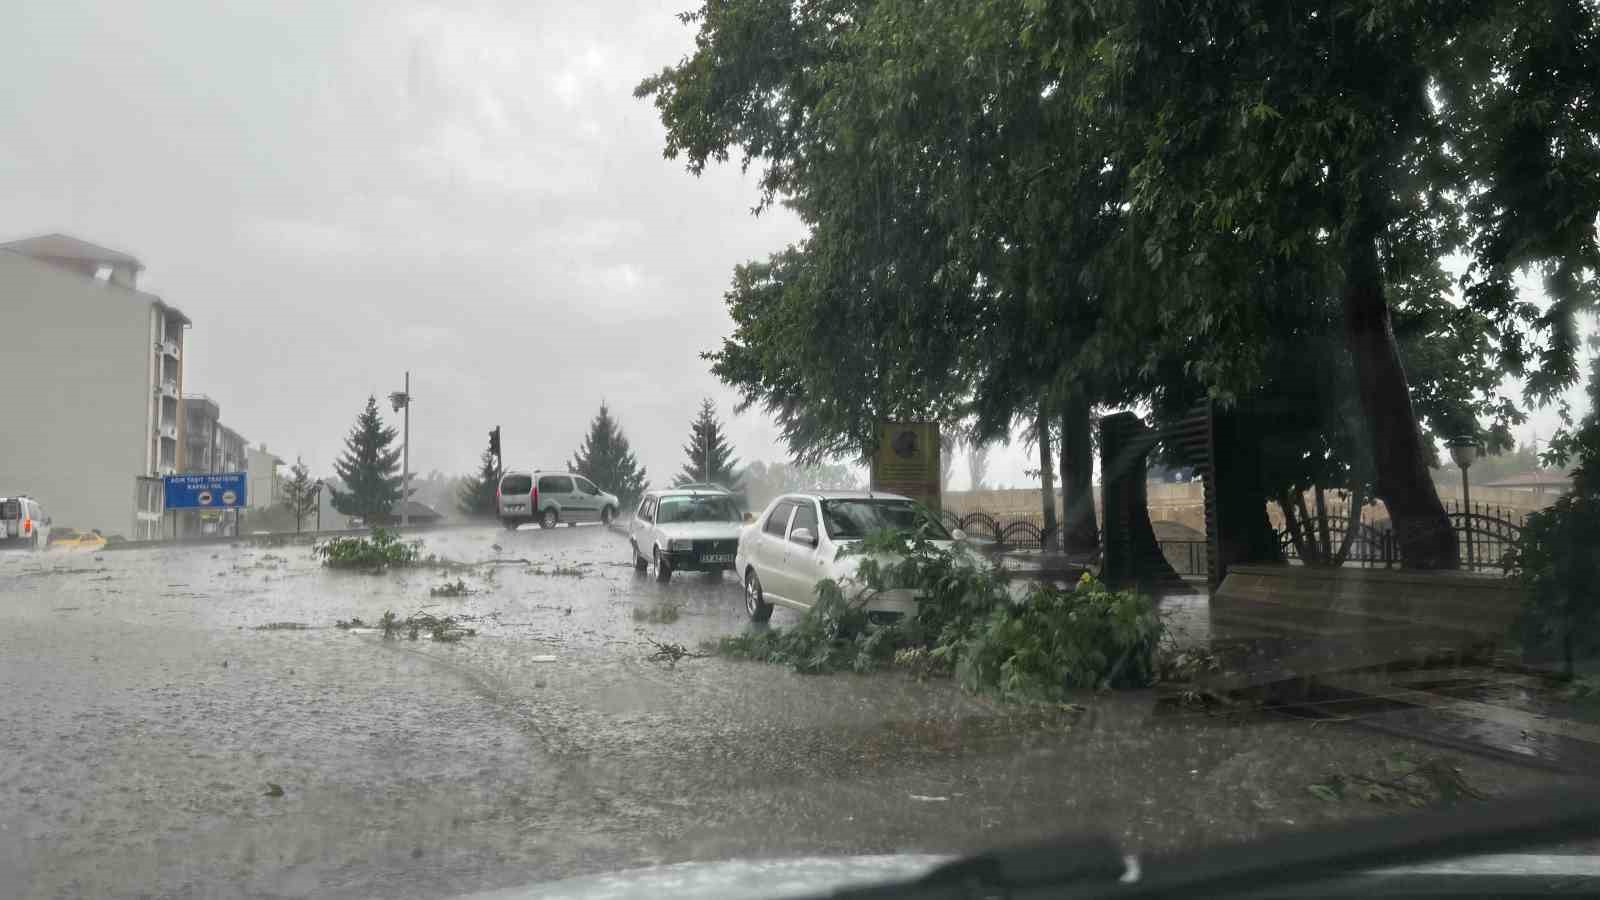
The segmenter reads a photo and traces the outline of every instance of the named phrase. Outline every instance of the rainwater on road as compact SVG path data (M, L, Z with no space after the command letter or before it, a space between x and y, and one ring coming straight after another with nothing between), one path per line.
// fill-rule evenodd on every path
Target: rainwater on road
M405 568L373 574L322 569L305 544L172 546L132 550L0 554L0 896L220 896L437 897L673 861L901 852L957 853L1071 832L1104 832L1136 849L1220 842L1390 810L1365 803L1330 804L1306 791L1333 768L1364 770L1399 752L1423 757L1436 751L1332 725L1200 713L1160 715L1153 692L1088 695L1072 707L1020 707L965 693L949 680L918 681L898 672L804 677L779 667L707 656L652 662L659 642L693 649L747 627L738 580L680 572L666 585L633 571L625 538L600 526L504 532L489 527L428 533L424 552L475 566ZM372 626L387 612L461 616L477 634L449 643L335 625L356 618ZM1462 775L1489 793L1512 792L1549 778L1499 763L1462 757ZM429 590L459 580L470 593L436 598ZM772 625L793 624L796 614L779 609Z

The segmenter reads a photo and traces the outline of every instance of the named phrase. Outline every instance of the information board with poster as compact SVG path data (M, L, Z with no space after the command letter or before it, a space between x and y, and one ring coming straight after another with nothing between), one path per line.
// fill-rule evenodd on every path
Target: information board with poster
M872 457L871 472L871 490L904 495L918 501L937 513L941 508L941 484L939 427L937 422L878 422L878 446Z

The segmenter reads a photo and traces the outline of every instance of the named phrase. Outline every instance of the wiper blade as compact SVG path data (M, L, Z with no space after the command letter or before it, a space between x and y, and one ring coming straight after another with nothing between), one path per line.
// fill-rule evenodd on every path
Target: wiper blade
M1109 838L1073 837L1046 844L981 853L942 866L914 881L842 890L829 896L862 900L926 900L1035 897L1086 898L1109 897L1292 896L1308 885L1343 883L1331 896L1362 896L1367 885L1349 880L1382 869L1553 845L1600 836L1600 790L1567 788L1414 815L1386 817L1274 836L1261 841L1135 859L1123 855Z
M944 864L911 882L841 890L829 896L857 900L899 900L903 898L969 900L979 898L1024 896L1037 889L1046 889L1053 895L1066 885L1083 884L1112 888L1136 870L1136 862L1124 856L1113 841L1103 836L1083 836L1017 848L981 853Z

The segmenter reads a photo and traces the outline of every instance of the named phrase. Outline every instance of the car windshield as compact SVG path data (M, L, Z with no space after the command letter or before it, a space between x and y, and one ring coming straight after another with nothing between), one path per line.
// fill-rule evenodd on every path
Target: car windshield
M700 522L741 522L741 514L730 498L722 496L668 496L661 499L656 519L659 524Z
M824 523L829 536L836 540L859 540L876 531L887 529L900 532L920 534L932 540L949 540L951 536L945 527L924 508L910 501L866 499L834 499L821 502Z
M1356 823L1383 834L1413 813L1488 819L1537 788L1581 788L1600 767L1600 0L670 0L2 1L0 11L0 475L0 897L542 897L534 882L653 870L691 892L705 866L778 894L807 867L909 866L1064 835L1110 836L1129 856L1206 850ZM1026 893L998 862L940 880L977 895ZM797 879L794 894L824 896L840 886ZM1600 841L1566 849L1600 865Z

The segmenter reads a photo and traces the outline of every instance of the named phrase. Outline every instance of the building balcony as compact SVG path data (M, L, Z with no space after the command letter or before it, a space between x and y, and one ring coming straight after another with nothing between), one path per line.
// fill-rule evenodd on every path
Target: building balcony
M170 397L176 399L178 396L178 390L177 381L170 379L164 379L159 384L157 390L164 397Z
M157 346L161 353L172 358L176 359L180 358L180 353L177 341L169 338L157 342Z
M177 427L175 423L169 422L164 422L158 426L158 433L162 439L171 440L175 442L177 439Z

